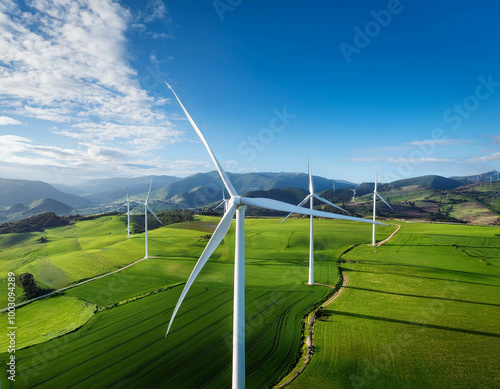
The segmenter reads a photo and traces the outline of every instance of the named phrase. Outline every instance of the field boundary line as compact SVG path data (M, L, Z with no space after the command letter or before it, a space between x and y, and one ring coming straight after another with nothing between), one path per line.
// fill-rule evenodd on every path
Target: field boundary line
M144 257L116 270L85 280L75 284L70 285L60 289L55 290L51 292L35 298L18 303L16 303L16 308L26 305L30 303L56 294L73 288L98 279L117 273L138 263L146 259L158 258L156 257L152 257L146 258ZM4 312L9 308L7 307L0 309L0 313Z
M308 354L305 360L303 365L295 374L282 384L274 387L279 389L284 387L292 383L305 369L311 360L313 355L309 350L313 350L314 344L314 326L317 317L318 309L316 309L308 315L307 314L306 320L309 320L310 325L308 333L304 334L306 339L305 341L308 345ZM342 272L341 268L339 266L339 271L342 278L342 284L338 290L325 302L321 304L320 309L327 306L340 296L340 295L349 282L349 278L347 274ZM333 289L338 288L335 286L319 283L315 283L315 285L324 286Z
M396 230L387 238L378 243L377 243L375 247L378 247L389 241L399 230L401 227L401 225L397 224L396 225L398 226Z

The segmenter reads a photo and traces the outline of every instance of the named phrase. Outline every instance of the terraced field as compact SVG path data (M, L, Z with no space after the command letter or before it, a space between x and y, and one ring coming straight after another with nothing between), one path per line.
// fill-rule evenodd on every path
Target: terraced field
M63 296L96 307L94 315L80 328L74 331L74 314L82 308L63 307L45 319L37 334L24 331L26 343L36 343L41 337L65 333L65 328L52 329L53 323L67 323L68 334L17 351L17 377L15 387L59 388L74 387L91 388L110 387L229 387L231 370L232 291L234 236L231 230L202 272L180 311L170 336L164 338L166 326L183 285L207 241L201 238L216 225L218 218L202 217L195 222L169 226L150 232L150 252L158 258L140 262L118 273L68 290ZM293 219L284 226L276 219L247 219L246 297L247 331L247 381L250 388L266 387L276 382L292 365L300 350L301 318L331 292L330 287L307 287L308 220ZM3 269L8 269L10 264L17 266L17 273L30 264L37 279L44 276L43 268L47 263L70 275L70 282L102 273L132 262L142 256L143 239L139 236L129 240L123 238L123 222L118 216L48 231L40 235L48 236L50 247L41 249L34 243L40 234L33 234L22 239L4 236L2 252ZM353 243L367 243L370 238L370 225L318 220L316 224L316 277L318 282L334 285L337 281L336 257ZM34 308L48 312L59 297L40 301L18 309L18 326L32 326L34 322L21 315ZM28 265L17 258L20 251L33 253ZM379 239L386 237L394 227L378 229ZM0 363L6 363L7 354L0 354ZM2 387L9 387L2 371ZM106 229L101 223L109 223L114 228ZM79 262L85 264L78 275Z

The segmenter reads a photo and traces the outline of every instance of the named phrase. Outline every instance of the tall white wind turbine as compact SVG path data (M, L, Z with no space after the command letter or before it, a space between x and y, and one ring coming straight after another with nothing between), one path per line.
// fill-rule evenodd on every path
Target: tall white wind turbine
M314 188L310 165L310 161L308 157L309 190L309 194L296 206L300 207L304 205L308 200L310 203L310 210L313 210L313 202L314 198L315 198L344 212L349 213L349 212L336 205L314 193ZM314 218L313 215L310 215L310 237L309 260L309 270L308 285L314 285L314 221L313 223ZM281 222L282 224L293 213L289 213Z
M381 199L392 211L393 209L389 203L377 192L378 171L378 168L376 172L376 177L374 186L373 199L373 220L375 223L376 219L376 205L377 197ZM373 224L372 229L372 246L376 246L376 236L375 238L376 231L375 224Z
M353 202L355 201L356 193L357 190L361 184L360 182L356 187L357 188L351 189L349 190L353 191L352 203Z
M371 220L356 218L319 211L306 209L279 201L263 198L247 198L239 195L230 181L226 173L220 165L203 135L169 84L165 82L177 100L191 125L203 143L215 166L230 196L227 208L187 281L173 312L165 336L167 336L178 310L191 286L205 264L226 235L232 223L232 217L236 214L234 285L233 326L233 354L232 387L236 389L241 389L245 387L245 301L244 295L245 287L245 245L244 222L246 206L251 206L278 211L298 213L324 217L373 223Z
M152 184L152 179L151 177L150 185L146 199L144 204L145 208L145 258L147 259L149 258L148 253L148 211L161 223L159 224L163 224L153 211L151 209L148 204L148 202L151 190Z

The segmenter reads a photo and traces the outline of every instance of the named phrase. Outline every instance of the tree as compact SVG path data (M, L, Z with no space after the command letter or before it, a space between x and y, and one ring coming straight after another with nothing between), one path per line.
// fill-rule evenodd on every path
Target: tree
M34 276L30 273L24 273L20 275L19 274L18 281L19 284L23 289L27 298L30 299L39 296L43 291L36 283Z

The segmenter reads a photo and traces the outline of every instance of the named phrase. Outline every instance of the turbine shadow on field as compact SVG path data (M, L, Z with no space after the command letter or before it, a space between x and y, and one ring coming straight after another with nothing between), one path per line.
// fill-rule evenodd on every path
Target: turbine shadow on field
M500 304L496 304L490 303L480 302L464 300L455 299L442 297L426 296L410 294L390 292L373 289L365 288L350 286L345 286L345 288L363 291L380 293L385 294L403 296L408 297L412 297L428 299L442 300L445 301L458 302L483 305L494 306L500 307Z
M444 269L430 266L418 265L413 265L397 263L383 263L375 261L365 260L358 260L357 263L360 264L372 265L393 266L409 267L416 268L421 268L421 269L437 271L442 272L450 272L471 275L485 276L498 278L498 275L479 273L471 272L458 270L448 269Z
M470 330L432 324L408 321L377 316L367 315L340 311L326 310L322 312L322 316L328 317L337 315L338 316L346 316L364 319L380 321L388 322L427 328L436 329L455 332L464 333L475 335L493 337L500 338L500 334L493 333L481 331Z
M469 284L485 286L494 287L500 288L500 286L498 285L481 283L468 281L464 281L452 279L446 279L433 277L421 276L392 272L378 272L363 270L359 270L350 268L346 268L342 267L340 270L345 271L365 273L391 275L395 275L404 277L408 277L426 279L441 281L450 282L464 283Z

